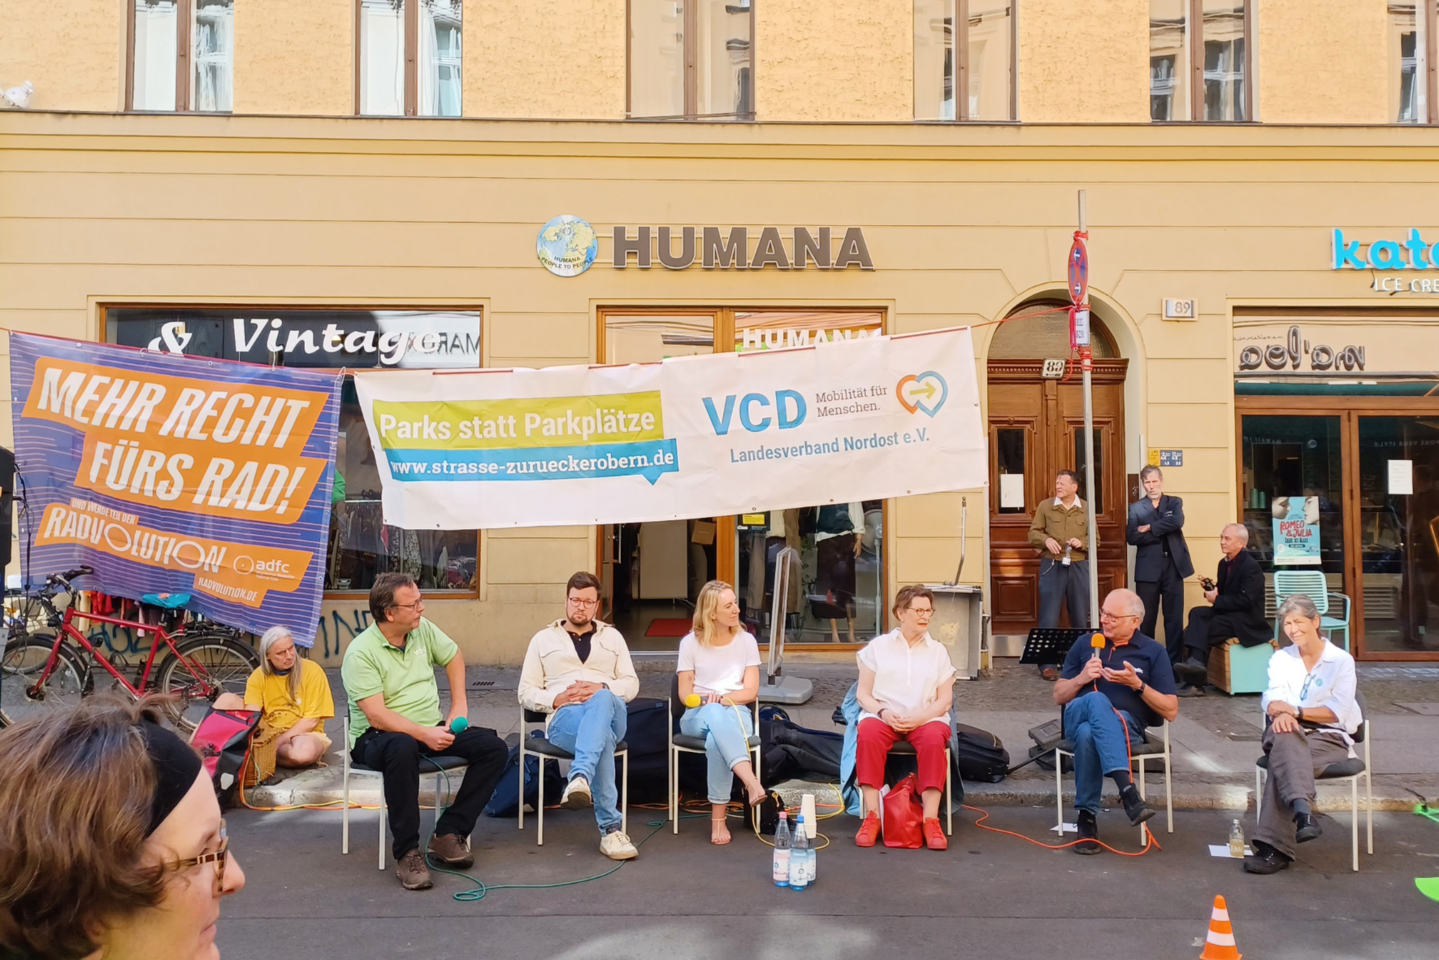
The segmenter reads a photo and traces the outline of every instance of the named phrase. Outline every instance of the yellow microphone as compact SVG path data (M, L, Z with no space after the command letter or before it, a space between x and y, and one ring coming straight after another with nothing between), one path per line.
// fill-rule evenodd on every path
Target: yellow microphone
M1105 645L1105 638L1103 634L1097 632L1092 634L1090 642L1093 649L1092 658L1098 658L1102 649Z
M700 695L696 693L693 693L684 698L684 703L687 708L696 708L702 705L702 699Z

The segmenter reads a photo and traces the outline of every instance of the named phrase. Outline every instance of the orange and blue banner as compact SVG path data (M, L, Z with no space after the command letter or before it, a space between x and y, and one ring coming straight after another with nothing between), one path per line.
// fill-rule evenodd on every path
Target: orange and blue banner
M277 624L287 626L302 644L312 641L318 619L328 538L341 376L328 373L193 358L101 344L16 334L10 337L12 403L19 496L24 498L19 551L27 584L37 586L48 573L88 564L96 573L76 586L133 599L159 593L190 593L189 608L224 624L257 633Z

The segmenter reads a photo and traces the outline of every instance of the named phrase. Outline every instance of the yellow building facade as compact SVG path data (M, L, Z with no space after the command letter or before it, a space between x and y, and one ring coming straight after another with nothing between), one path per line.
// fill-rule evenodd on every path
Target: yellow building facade
M640 649L673 649L698 580L732 580L756 629L768 629L775 551L798 549L805 573L787 603L790 642L842 644L886 628L888 600L902 583L960 581L982 587L999 653L1036 618L1035 555L1017 542L1058 469L1078 467L1077 378L1043 364L1068 357L1065 272L1080 189L1087 192L1096 367L1097 489L1104 588L1131 581L1123 518L1141 466L1162 460L1168 492L1182 497L1197 570L1213 574L1223 524L1245 521L1271 575L1279 500L1315 501L1319 545L1297 569L1322 572L1358 656L1381 659L1439 658L1439 200L1435 200L1433 5L1338 2L1161 0L840 0L820 7L781 0L689 4L572 0L536 4L246 0L74 0L60 15L40 4L0 0L0 90L33 81L27 108L0 109L0 324L12 330L142 345L173 323L221 357L272 319L285 336L324 323L433 323L454 347L441 365L505 367L646 360L806 336L868 335L971 325L991 451L987 488L814 510L647 525L426 534L383 525L358 428L343 419L339 468L347 487L315 656L332 663L369 619L362 590L380 568L417 572L431 616L479 663L519 663L530 634L562 613L562 583L577 569L604 574L608 608ZM797 236L862 234L871 268L663 266L660 227L679 245L685 228L748 229L747 263L765 227L776 227L792 257ZM562 213L584 218L600 237L595 264L577 277L554 276L535 255L540 227ZM635 241L646 227L652 266L615 256L614 237ZM401 116L355 116L378 103ZM305 363L300 338L281 362ZM834 537L854 549L843 564Z

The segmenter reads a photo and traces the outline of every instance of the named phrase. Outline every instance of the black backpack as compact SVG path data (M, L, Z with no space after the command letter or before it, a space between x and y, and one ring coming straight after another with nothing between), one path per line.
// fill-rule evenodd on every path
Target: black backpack
M956 761L961 778L973 782L999 783L1006 778L1009 769L1010 758L1000 739L989 732L963 724L955 724Z

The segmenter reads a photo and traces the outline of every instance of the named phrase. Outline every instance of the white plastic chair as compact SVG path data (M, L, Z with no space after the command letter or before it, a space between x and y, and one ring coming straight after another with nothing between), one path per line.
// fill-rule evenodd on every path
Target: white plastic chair
M352 777L364 777L383 778L383 772L352 761L349 746L349 715L343 721L344 746L341 751L343 756L342 809L342 855L348 855L349 849L350 781ZM437 823L441 808L448 802L448 794L442 795L441 781L448 787L450 775L463 775L469 765L460 757L421 757L420 777L435 776L435 807ZM382 786L378 826L378 869L384 870L386 866L385 839L388 809Z

